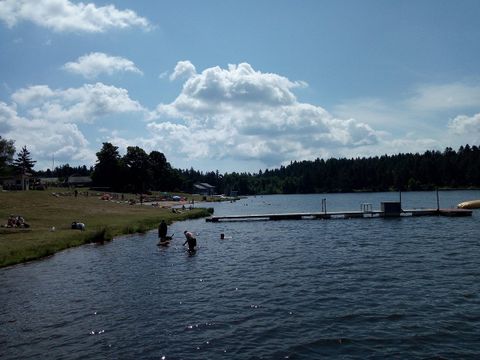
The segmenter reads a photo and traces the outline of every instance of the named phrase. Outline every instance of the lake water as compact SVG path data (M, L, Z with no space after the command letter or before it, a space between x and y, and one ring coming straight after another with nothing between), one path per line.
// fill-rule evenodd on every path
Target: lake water
M230 222L206 223L204 219L173 224L168 231L175 234L171 247L157 248L156 232L122 237L104 245L89 245L67 250L47 259L0 270L0 358L5 359L71 358L80 359L317 359L321 358L370 359L480 358L480 213L475 210L473 216L464 218L430 217L419 218ZM235 202L215 204L215 215L320 211L322 198L326 197L328 210L360 210L360 203L369 202L378 210L381 201L398 200L397 193L270 196L252 197ZM436 208L435 192L402 194L403 208ZM463 200L480 199L480 191L440 192L440 207L452 207ZM198 232L199 251L190 257L182 246L184 229ZM220 240L220 233L225 233L226 239Z

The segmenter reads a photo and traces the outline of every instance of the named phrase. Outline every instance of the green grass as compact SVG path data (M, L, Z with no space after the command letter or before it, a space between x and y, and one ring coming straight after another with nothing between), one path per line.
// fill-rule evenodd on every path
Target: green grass
M194 218L203 217L210 215L206 209L195 209L174 214L170 209L147 206L131 205L109 201L101 201L98 196L83 197L65 196L56 197L51 194L57 191L65 192L65 189L50 189L46 191L34 191L0 192L0 224L6 224L10 214L22 215L31 227L27 229L20 229L0 228L0 267L3 267L45 257L67 248L93 242L108 241L119 235L137 233L143 233L158 226L159 222L163 219L168 223ZM86 231L72 230L71 224L75 220L86 224ZM56 231L51 231L53 226Z

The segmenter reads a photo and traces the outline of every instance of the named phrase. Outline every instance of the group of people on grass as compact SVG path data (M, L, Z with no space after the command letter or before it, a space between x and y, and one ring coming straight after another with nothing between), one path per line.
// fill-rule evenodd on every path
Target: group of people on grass
M29 228L30 226L29 224L25 222L25 220L22 216L18 215L10 215L8 219L7 218L7 223L6 225L2 225L3 227L12 228Z
M167 236L168 228L166 223L165 220L162 220L158 228L159 245L168 245L173 236ZM183 245L184 247L187 243L189 252L193 252L196 250L197 242L194 233L188 231L184 231L184 235L186 239Z

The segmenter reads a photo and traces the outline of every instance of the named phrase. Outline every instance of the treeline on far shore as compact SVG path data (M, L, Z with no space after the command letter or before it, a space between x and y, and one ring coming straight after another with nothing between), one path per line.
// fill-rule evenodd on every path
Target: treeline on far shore
M194 183L207 183L216 187L216 193L229 195L233 193L240 195L312 193L366 191L415 190L431 190L437 188L480 188L480 147L467 145L462 146L456 151L449 147L442 151L427 151L422 154L407 153L372 157L317 159L313 161L295 161L286 166L275 169L260 171L258 173L236 172L221 174L217 171L205 172L192 169L183 170L173 168L162 153L153 150L149 155L140 147L128 147L127 152L123 157L119 155L117 147L105 142L102 148L97 154L97 164L92 168L69 168L64 166L48 173L55 175L56 170L65 176L69 172L79 171L83 174L91 174L95 186L112 188L112 190L136 192L149 191L177 191L192 192Z
M313 193L367 191L418 190L432 190L438 188L480 188L480 148L476 146L471 146L467 144L456 151L451 148L446 148L443 152L437 151L427 151L422 154L417 153L413 154L409 153L347 159L343 158L339 159L332 158L327 160L319 159L312 161L293 162L289 165L281 168L261 173L256 177L255 187L258 193L273 193L277 192L288 193Z

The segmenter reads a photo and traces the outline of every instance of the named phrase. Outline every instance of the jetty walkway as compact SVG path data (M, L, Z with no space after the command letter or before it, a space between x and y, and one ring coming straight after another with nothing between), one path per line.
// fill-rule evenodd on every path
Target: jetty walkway
M463 217L468 216L472 216L472 210L450 208L452 209L419 209L403 210L396 212L378 210L358 211L313 212L305 213L291 213L269 214L256 214L238 215L216 216L212 216L206 219L207 222L232 221L241 221L262 220L266 221L271 220L275 221L282 220L296 220L319 219L339 219L362 218L383 218L406 217L433 216Z

